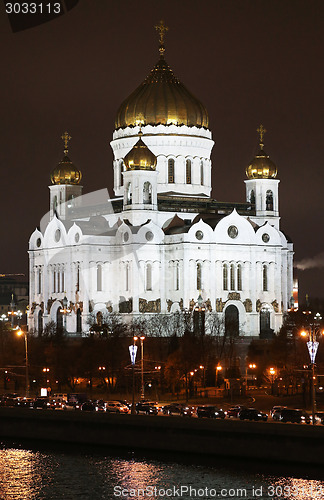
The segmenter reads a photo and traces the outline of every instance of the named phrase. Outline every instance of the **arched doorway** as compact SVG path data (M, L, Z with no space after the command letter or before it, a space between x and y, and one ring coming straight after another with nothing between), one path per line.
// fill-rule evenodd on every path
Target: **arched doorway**
M272 338L274 335L274 331L271 327L271 314L270 316L271 311L270 306L265 304L266 305L263 305L260 311L260 338Z
M56 317L56 325L57 333L62 333L63 331L63 315L59 307L57 310Z
M38 332L38 335L41 336L43 331L43 313L41 309L38 314L38 324L37 328Z
M82 331L82 317L80 308L77 309L76 318L76 327L77 333L81 333Z
M237 307L233 305L229 305L225 310L225 334L227 337L234 338L239 336L239 312Z

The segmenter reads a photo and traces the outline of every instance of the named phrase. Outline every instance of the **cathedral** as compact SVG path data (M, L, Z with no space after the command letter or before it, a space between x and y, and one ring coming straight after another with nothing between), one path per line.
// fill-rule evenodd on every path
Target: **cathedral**
M82 195L81 172L68 157L70 134L63 133L64 156L51 173L50 206L46 222L30 236L29 247L30 279L29 330L40 334L50 321L63 326L68 335L86 335L94 318L99 322L108 314L119 313L127 323L134 317L150 317L157 314L170 315L178 311L189 311L199 308L216 317L225 325L230 320L237 326L237 333L245 336L267 338L279 330L285 312L290 308L293 288L293 244L280 228L277 168L264 150L264 126L258 128L260 148L247 167L245 185L246 199L245 203L224 203L211 198L211 152L214 145L206 108L179 80L166 62L164 40L166 28L161 21L158 27L160 44L158 61L144 81L120 106L117 112L111 145L113 152L114 198L89 203L85 201L89 195Z

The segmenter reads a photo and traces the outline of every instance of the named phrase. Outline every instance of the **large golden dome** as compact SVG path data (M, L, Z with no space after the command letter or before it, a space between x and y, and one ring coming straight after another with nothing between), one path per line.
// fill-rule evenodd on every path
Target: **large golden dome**
M263 148L264 147L263 140L263 136L266 131L262 125L256 130L260 133L260 150L254 158L246 168L246 174L249 179L261 179L276 178L277 174L277 168L274 162L271 161L269 157L265 152Z
M127 170L155 170L157 161L157 158L145 144L140 137L140 138L134 146L124 158L124 162Z
M67 155L68 151L68 142L71 138L66 131L61 137L65 143L64 156L57 166L52 170L51 175L51 180L52 184L79 184L81 180L82 176L81 171L76 168Z
M159 124L168 125L172 124L202 127L208 128L208 114L206 109L203 104L190 93L174 74L164 58L164 39L161 35L161 28L163 34L167 29L162 22L156 28L160 33L160 59L140 86L123 102L119 108L115 122L115 128L117 129L140 124L145 125L155 125Z

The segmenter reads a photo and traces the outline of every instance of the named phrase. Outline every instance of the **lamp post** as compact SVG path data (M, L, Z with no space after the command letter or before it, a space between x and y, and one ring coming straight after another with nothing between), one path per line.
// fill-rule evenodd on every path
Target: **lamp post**
M216 367L216 371L215 384L215 385L217 389L218 379L218 375L221 370L222 370L222 366L221 365L217 365Z
M312 402L312 422L314 426L316 423L315 419L316 407L316 402L315 379L315 361L319 343L317 339L319 339L321 335L324 335L324 330L321 328L319 323L322 319L321 315L317 312L314 318L314 322L310 323L309 327L302 331L301 334L302 337L308 337L309 339L307 343L311 364L312 372L311 382Z
M270 366L269 371L271 383L271 393L273 396L274 388L274 380L276 375L276 371L275 368L271 367Z
M251 370L255 370L257 366L256 365L255 363L250 363L248 366L246 362L246 372L245 377L246 391L248 387L248 367Z
M135 336L133 337L134 341L134 345L137 340L140 339L141 351L141 400L144 400L145 391L144 386L144 341L145 337L144 336L140 336L140 337Z
M205 315L206 307L203 300L201 293L200 292L197 301L197 303L194 309L194 333L199 334L202 336L205 334Z
M66 315L72 312L71 311L67 306L68 304L68 300L66 296L65 295L62 301L63 308L60 309L60 312L63 314L64 318L64 325L63 323L64 332L66 332Z
M25 343L25 358L26 362L25 369L25 376L26 390L25 388L26 398L30 397L29 396L29 375L28 356L28 335L27 331L24 331L20 328L21 329L17 330L17 335L19 336L24 335Z

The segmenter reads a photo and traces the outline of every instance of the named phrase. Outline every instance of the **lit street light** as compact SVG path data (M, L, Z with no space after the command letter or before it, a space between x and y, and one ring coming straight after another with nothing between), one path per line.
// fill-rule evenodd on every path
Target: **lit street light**
M317 339L319 339L321 335L324 335L324 331L322 327L321 329L319 322L323 319L318 312L314 318L314 322L309 325L310 326L301 332L302 337L308 337L309 339L307 343L311 364L312 370L311 384L312 394L312 422L314 426L316 423L315 417L316 409L316 402L315 379L315 361L319 343Z
M218 383L218 375L222 369L222 366L221 365L217 365L216 368L215 386L217 387Z
M141 349L141 400L144 400L145 393L144 384L144 342L143 342L145 338L144 336L140 336L139 339L140 339ZM138 336L134 336L134 342L138 340Z
M21 329L20 329L18 330L17 331L17 335L20 336L24 335L25 343L25 354L26 366L25 370L26 386L26 398L30 397L29 396L29 375L28 356L28 334L26 330L26 332Z
M271 367L269 369L270 380L271 382L271 393L273 396L274 388L274 382L276 374L276 372L275 368Z

